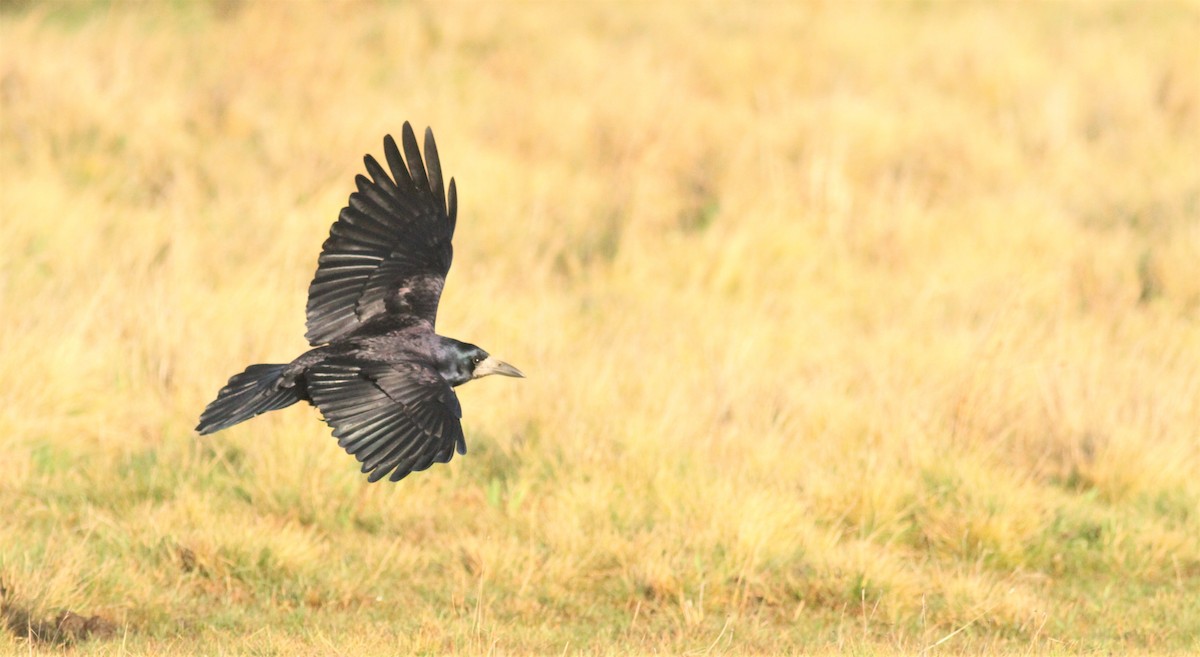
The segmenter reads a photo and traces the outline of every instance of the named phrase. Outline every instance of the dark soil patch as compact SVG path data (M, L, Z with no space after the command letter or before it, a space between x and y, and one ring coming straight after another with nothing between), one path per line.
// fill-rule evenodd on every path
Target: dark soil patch
M17 601L5 584L0 581L0 628L4 628L16 636L40 643L55 644L70 644L91 639L103 640L111 638L116 634L117 624L110 620L99 615L85 616L69 610L62 611L51 618L40 618L30 611L29 607Z

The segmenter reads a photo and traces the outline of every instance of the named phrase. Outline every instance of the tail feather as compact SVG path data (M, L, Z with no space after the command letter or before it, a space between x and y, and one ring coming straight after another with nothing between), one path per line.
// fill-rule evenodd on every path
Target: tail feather
M250 366L243 372L232 377L213 402L208 405L202 414L196 430L202 435L222 430L268 411L284 408L302 399L294 387L276 387L277 380L288 365L282 364L257 364Z

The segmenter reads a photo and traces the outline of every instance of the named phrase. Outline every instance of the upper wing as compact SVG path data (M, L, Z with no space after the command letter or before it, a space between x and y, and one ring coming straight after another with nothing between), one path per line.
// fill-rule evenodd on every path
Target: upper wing
M411 472L423 470L435 462L449 462L456 448L460 454L465 453L465 442L461 425L461 408L453 390L431 366L415 363L392 364L346 360L321 362L306 373L309 393L343 448L362 462L362 473L370 472L369 481L374 482L391 473L390 481L398 481Z
M410 123L404 122L402 137L404 159L390 134L384 138L384 151L392 178L370 154L364 160L370 179L360 174L356 177L357 191L351 194L322 249L317 270L308 292L306 337L314 347L345 335L367 320L383 313L410 314L434 324L439 299L452 258L451 242L456 220L456 188L453 178L449 184L448 202L433 133L426 129L424 164Z

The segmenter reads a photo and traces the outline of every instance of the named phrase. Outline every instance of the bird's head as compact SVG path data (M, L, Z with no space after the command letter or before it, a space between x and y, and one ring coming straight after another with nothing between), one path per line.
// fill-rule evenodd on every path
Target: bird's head
M439 368L443 377L453 386L457 386L468 381L492 374L497 374L513 377L524 378L523 374L516 368L496 358L478 346L443 337L443 348L439 356Z

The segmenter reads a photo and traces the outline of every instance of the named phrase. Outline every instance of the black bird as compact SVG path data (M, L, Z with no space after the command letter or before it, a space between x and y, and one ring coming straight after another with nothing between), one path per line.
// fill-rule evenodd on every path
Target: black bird
M451 262L457 205L455 180L450 179L448 198L432 131L426 129L424 163L411 125L405 122L402 135L404 158L390 134L384 138L384 153L392 176L369 154L364 159L369 176L357 175L357 187L324 242L307 300L307 340L314 347L288 364L257 364L234 376L202 413L197 430L201 435L219 431L268 411L281 409L302 400L318 407L342 448L357 458L371 483L389 475L392 482L466 450L459 401L452 387L489 374L524 377L519 370L474 345L438 335L434 331L438 303Z

